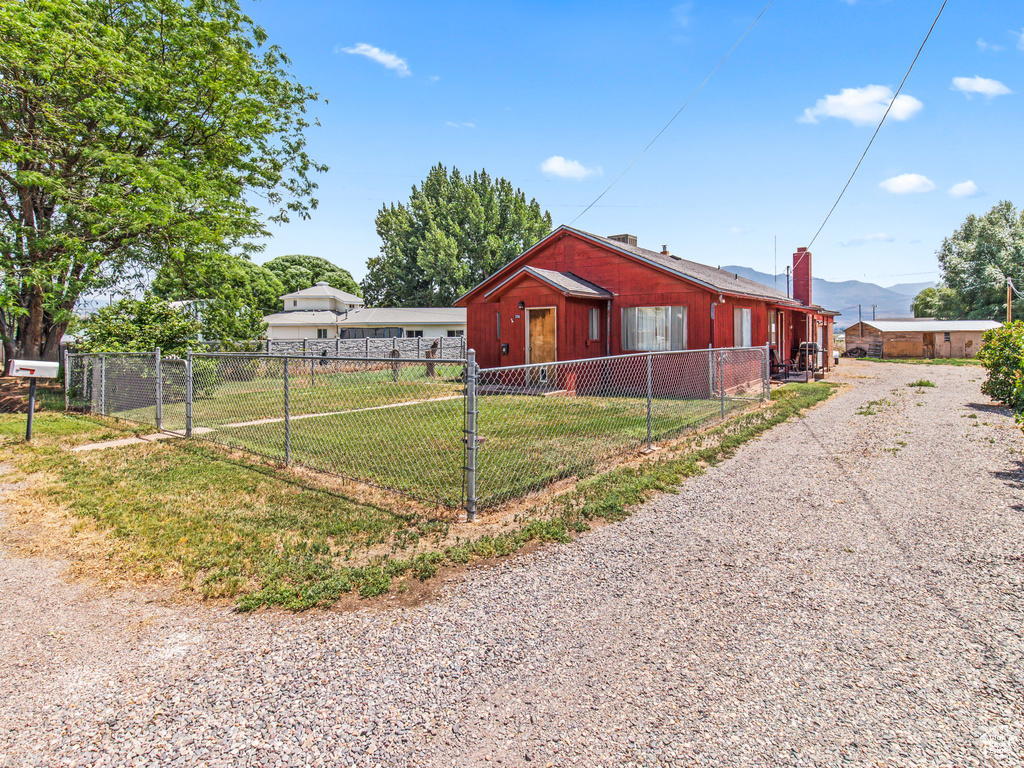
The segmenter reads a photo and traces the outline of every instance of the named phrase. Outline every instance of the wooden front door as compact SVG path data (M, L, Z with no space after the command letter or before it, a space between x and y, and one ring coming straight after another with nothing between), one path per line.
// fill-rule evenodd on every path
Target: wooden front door
M556 308L535 308L527 310L527 340L526 359L528 364L535 364L556 362ZM547 381L547 368L531 370L531 378L534 382Z

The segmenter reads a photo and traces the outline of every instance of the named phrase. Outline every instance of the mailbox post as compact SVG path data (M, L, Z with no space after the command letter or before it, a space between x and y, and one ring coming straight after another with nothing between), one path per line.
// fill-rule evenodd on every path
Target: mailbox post
M36 381L39 378L55 378L58 372L59 364L55 362L23 360L11 360L10 371L11 376L30 378L29 393L29 405L26 430L26 441L31 441L35 403Z

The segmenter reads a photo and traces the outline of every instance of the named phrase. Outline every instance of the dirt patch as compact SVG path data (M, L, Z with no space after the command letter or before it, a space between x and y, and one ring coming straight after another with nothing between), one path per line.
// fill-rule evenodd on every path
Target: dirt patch
M0 413L28 413L28 401L29 381L25 378L2 376L0 380ZM58 395L63 391L61 387L51 382L38 381L37 386L37 398L35 406L36 413L43 410L40 394L48 394Z

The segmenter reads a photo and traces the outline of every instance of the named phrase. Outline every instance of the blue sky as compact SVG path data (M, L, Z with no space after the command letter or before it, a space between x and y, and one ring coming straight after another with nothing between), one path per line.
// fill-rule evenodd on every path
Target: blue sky
M274 228L260 261L291 252L327 257L362 279L366 261L380 250L373 219L382 205L405 200L434 164L505 177L551 212L555 225L569 223L630 163L686 100L765 5L762 0L626 4L618 2L418 3L266 2L244 6L291 57L296 78L326 98L311 109L322 125L309 131L310 153L331 169L318 177L320 206L311 219ZM777 0L695 99L634 167L574 226L603 235L626 232L638 235L640 245L715 265L738 264L772 272L775 235L780 272L796 248L808 244L847 179L941 4L941 0ZM1017 0L993 0L982 5L951 1L847 194L813 246L816 277L866 280L886 285L938 278L935 250L969 213L982 213L1003 198L1023 206L1024 5Z

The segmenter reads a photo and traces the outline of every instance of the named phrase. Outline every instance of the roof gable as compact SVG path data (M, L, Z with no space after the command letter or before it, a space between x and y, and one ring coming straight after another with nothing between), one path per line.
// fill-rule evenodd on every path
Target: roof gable
M471 289L456 301L457 305L464 306L469 298L481 290L490 287L489 296L497 284L507 282L514 273L527 267L528 261L555 238L569 235L595 244L620 255L638 261L709 290L734 296L749 297L795 307L804 307L799 302L774 289L730 272L667 254L652 251L573 228L567 225L561 225L504 267ZM530 267L534 271L553 272Z
M484 296L489 297L502 293L502 289L508 287L523 278L530 277L558 291L564 295L582 298L603 299L613 298L613 293L570 272L562 272L534 267L528 265L523 267L487 292Z

